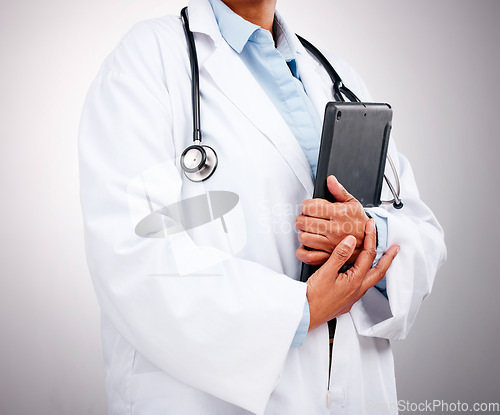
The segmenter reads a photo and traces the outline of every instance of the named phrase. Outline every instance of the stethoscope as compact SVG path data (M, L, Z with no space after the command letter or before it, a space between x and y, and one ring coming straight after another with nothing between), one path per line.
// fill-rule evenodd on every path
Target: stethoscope
M181 167L186 177L193 182L200 182L206 180L213 175L218 163L218 158L216 152L209 146L202 143L202 136L200 124L200 102L199 79L199 69L196 48L193 34L190 29L187 13L187 7L183 7L181 14L188 45L192 78L193 141L193 144L185 149L181 155L180 161ZM323 66L333 82L333 93L335 101L345 102L345 97L352 102L361 102L355 94L348 88L343 83L340 77L326 58L318 49L302 37L297 35L301 43ZM382 201L383 204L393 204L394 208L401 209L403 204L400 198L400 182L399 177L392 159L388 153L387 158L395 179L395 187L384 173L385 180L393 196L393 200Z

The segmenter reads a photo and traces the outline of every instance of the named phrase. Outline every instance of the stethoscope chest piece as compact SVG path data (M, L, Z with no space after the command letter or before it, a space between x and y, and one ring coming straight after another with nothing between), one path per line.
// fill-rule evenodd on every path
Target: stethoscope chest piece
M218 159L216 153L210 146L198 144L193 144L185 149L182 154L180 160L181 167L186 177L193 182L200 182L208 179L214 172L218 163Z

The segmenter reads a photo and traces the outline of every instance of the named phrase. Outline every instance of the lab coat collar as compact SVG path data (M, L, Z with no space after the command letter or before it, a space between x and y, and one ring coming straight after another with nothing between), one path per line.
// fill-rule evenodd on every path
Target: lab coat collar
M202 33L209 36L213 41L215 46L218 47L223 40L216 21L210 2L207 0L189 0L188 13L190 28L193 33Z
M220 32L212 7L209 0L190 0L188 8L189 19L191 31L205 34L211 38L215 47L219 47L221 43L225 41ZM281 31L279 37L285 37L288 43L292 55L309 58L309 54L292 31L288 27L279 13L275 10L275 21L280 25ZM318 70L322 66L314 59L309 59L309 69ZM199 58L199 62L201 65L203 61ZM277 44L280 44L281 40L279 38Z
M274 35L276 38L276 46L278 50L282 55L286 61L290 61L296 59L297 50L297 46L295 42L296 38L295 34L290 30L278 11L275 11L274 26Z

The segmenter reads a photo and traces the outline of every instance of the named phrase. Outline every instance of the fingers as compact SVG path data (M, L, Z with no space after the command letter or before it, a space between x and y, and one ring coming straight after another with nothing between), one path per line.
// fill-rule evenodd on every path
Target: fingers
M359 236L360 239L358 247L361 247L362 238L364 234L365 222L360 220L353 220L349 219L345 220L333 220L323 219L301 215L296 218L295 226L299 231L323 236L336 244L346 236L350 234Z
M356 239L353 235L348 235L337 245L327 261L323 266L330 272L337 274L340 269L347 261L350 258L354 251L356 246Z
M349 193L347 191L338 181L335 176L331 175L327 179L327 186L330 192L337 202L347 202L355 198Z
M299 231L312 233L316 234L325 235L331 233L331 226L333 225L330 220L308 217L303 215L299 215L296 220L295 226Z
M332 252L333 248L332 244L329 239L325 236L306 232L299 231L298 235L298 239L301 244L307 247L312 249L324 251L330 253Z
M389 249L379 261L377 265L368 271L362 285L363 290L365 291L372 287L380 281L385 275L390 266L400 250L399 245L392 245Z
M322 251L314 250L307 250L303 245L297 249L296 254L297 259L302 262L311 265L322 265L327 261L330 256L330 254L326 252Z
M374 219L369 219L365 226L365 236L364 238L363 249L356 260L354 266L357 271L361 275L365 275L370 269L376 257L376 245L377 241L376 228Z
M332 209L335 205L327 200L319 198L312 199L308 199L303 202L301 207L301 211L303 215L317 218L327 219L331 219L334 217L335 213L334 209Z
M302 214L308 217L319 218L329 220L343 218L348 218L356 214L356 210L357 206L352 206L341 203L333 203L321 198L306 199L302 204L301 209Z

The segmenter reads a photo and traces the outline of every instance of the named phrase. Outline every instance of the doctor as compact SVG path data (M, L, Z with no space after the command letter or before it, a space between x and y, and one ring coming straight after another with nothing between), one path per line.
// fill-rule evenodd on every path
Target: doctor
M190 0L188 13L197 48L200 71L202 140L216 150L220 162L211 178L198 184L187 180L180 167L178 159L192 138L191 75L184 29L179 15L139 22L124 38L104 63L89 91L82 116L79 143L82 206L88 264L102 312L102 335L109 414L185 415L256 414L279 415L397 413L393 360L389 341L406 337L423 299L429 294L437 268L446 257L442 231L434 216L419 197L410 166L391 141L389 149L400 175L404 210L382 207L370 209L371 221L334 178L329 178L329 189L342 200L335 208L319 209L311 200L321 119L326 103L333 100L330 79L322 66L306 52L275 10L275 0ZM341 59L330 59L344 81L362 100L371 100L361 79ZM300 264L300 260L324 264L307 285L299 281ZM331 363L329 359L329 337L327 321L335 316L337 320ZM344 227L335 228L343 207L350 212ZM356 263L348 274L337 274L344 261ZM331 224L324 233L318 222ZM381 260L371 269L376 252ZM306 251L301 244L323 251Z

